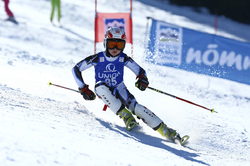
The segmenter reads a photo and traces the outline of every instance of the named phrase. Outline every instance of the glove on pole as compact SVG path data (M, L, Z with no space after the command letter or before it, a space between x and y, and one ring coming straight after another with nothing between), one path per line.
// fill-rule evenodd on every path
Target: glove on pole
M196 104L192 102L178 97L162 91L161 90L157 90L157 89L150 87L146 87L148 88L155 91L169 96L177 99L181 100L190 104L193 104L194 105L202 108L208 110L212 113L214 112L217 113L219 112L214 111L214 108L212 109L207 108L203 106Z
M69 88L54 84L51 83L53 82L50 82L48 83L49 87L51 85L55 86L69 90L80 93L83 97L85 100L93 100L97 97L96 96L92 91L88 89L88 85L85 85L85 87L81 89L79 87L79 91L78 91L74 89Z
M95 96L94 92L91 91L88 87L88 85L85 85L84 88L79 88L79 90L81 94L85 100L93 100L96 98L96 94Z
M149 83L148 80L148 79L145 75L141 74L136 77L137 78L138 78L137 82L135 84L136 87L142 91L143 91L147 88Z

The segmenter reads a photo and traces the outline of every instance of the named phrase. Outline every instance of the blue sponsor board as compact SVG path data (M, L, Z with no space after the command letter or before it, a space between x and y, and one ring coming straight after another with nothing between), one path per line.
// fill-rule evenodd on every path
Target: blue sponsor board
M165 22L159 21L153 19L151 28L150 33L150 39L148 45L148 50L146 60L152 63L162 65L173 67L193 72L231 80L250 85L250 43L246 43L222 37L205 33L200 32L170 24Z

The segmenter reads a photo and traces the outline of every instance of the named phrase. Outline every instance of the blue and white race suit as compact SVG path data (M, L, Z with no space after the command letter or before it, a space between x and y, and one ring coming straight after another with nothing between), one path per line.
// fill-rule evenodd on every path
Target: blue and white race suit
M126 86L125 85L123 80L124 72L124 66L128 67L137 77L140 73L141 74L147 75L146 74L145 70L138 65L134 60L125 54L126 53L121 52L119 56L114 57L110 57L106 56L106 52L104 51L98 53L94 55L89 56L78 63L76 64L72 70L75 80L79 88L83 88L85 85L85 83L82 76L82 71L83 71L93 66L95 67L95 82L104 82L109 86L111 91L112 91L113 95L117 96L126 107L133 112L135 107L135 105L137 102L134 96L128 91Z

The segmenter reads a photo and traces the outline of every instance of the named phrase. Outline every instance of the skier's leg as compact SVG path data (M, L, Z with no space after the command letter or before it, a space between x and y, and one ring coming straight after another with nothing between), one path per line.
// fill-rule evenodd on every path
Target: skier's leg
M137 103L134 110L135 115L139 118L143 120L143 122L144 122L150 127L156 130L162 122L162 120L151 111L144 106L140 104Z
M98 82L95 86L95 91L99 98L101 98L102 101L107 105L108 105L111 110L112 111L116 114L124 108L126 107L121 103L121 101L114 96L111 92L109 88L106 84L105 82Z
M144 106L138 103L137 102L134 96L127 90L126 86L122 83L121 82L113 91L113 92L130 111L149 126L150 127L155 130L159 132L162 136L167 138L168 140L173 141L176 135L176 131L172 129L167 127L159 117L155 115L152 111L148 109Z
M150 110L146 108L146 107L142 105L137 103L135 107L134 112L135 113L137 117L141 118L148 126L157 131L164 137L171 141L174 141L177 133L176 132L176 131L172 129L167 127L167 125L165 125L161 119Z
M154 129L162 123L162 120L147 108L137 103L137 102L134 96L127 90L126 86L122 83L121 82L113 91L113 92L131 112L139 118L143 120L148 126Z
M98 82L95 86L95 91L99 98L101 98L104 103L109 106L109 107L114 113L118 115L123 119L125 124L128 131L130 130L137 124L132 114L126 109L124 104L122 104L122 102L113 95L110 89L106 84L105 82Z
M134 109L135 105L137 102L134 96L129 92L124 83L119 84L113 91L112 91L115 96L119 99L120 99L120 100L127 108L128 109L132 112Z
M55 1L57 0L51 0L51 3L52 7L51 12L50 21L52 22L54 14L55 8Z
M60 5L60 0L57 0L57 4L58 18L58 22L60 22L61 14L61 8L60 7L61 3Z
M12 18L14 17L13 13L11 12L8 6L9 4L9 0L4 0L5 4L5 10L8 16Z

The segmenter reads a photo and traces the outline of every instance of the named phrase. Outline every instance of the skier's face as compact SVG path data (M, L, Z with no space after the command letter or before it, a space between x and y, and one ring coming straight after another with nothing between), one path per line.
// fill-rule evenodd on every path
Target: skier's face
M116 48L112 49L108 49L109 53L114 57L118 55L119 53L120 55L121 50L117 50Z

